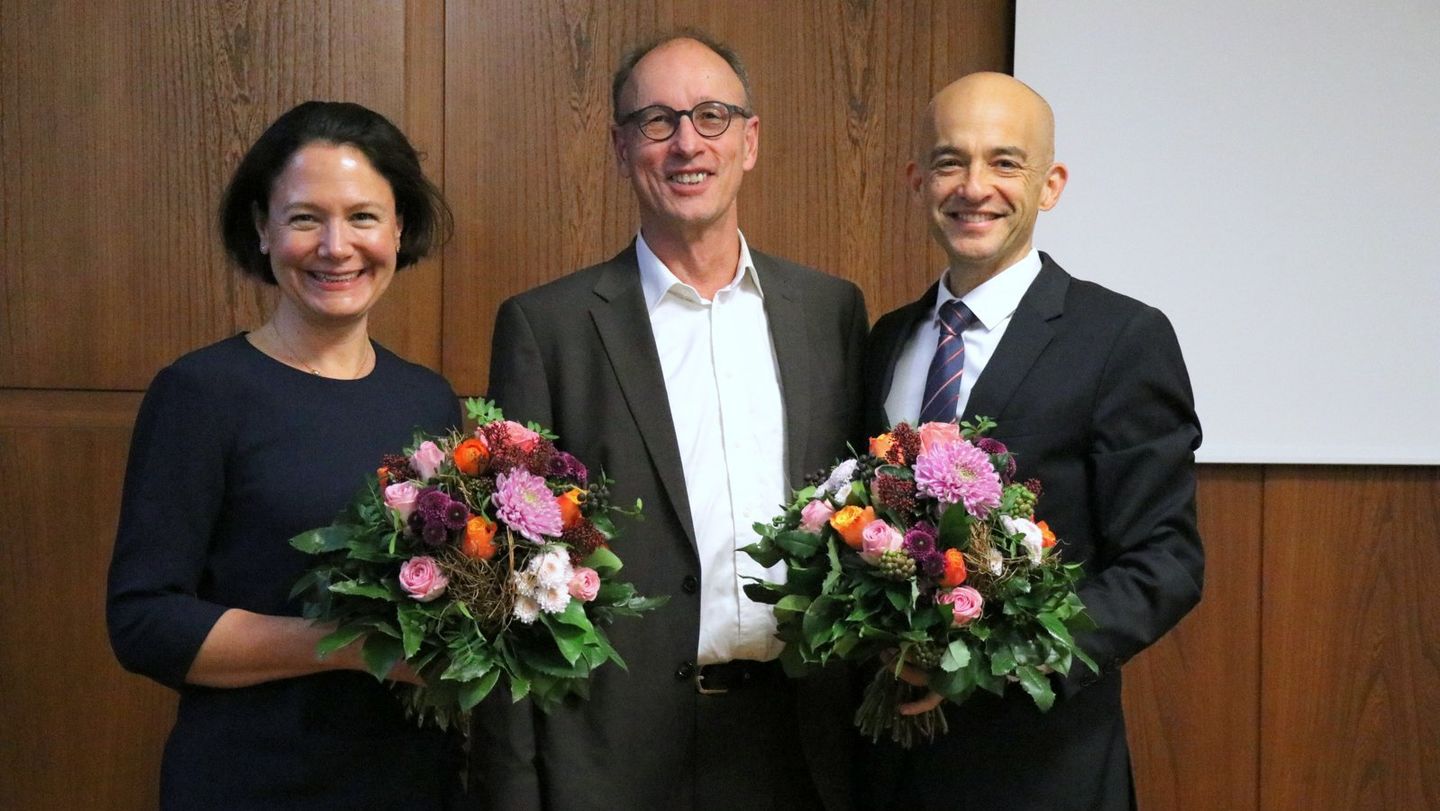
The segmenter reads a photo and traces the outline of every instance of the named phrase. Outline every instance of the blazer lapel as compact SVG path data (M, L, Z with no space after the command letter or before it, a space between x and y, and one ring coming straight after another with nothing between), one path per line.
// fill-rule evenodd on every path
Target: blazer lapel
M1015 391L1041 353L1054 337L1055 329L1049 322L1063 314L1065 297L1070 277L1047 255L1042 253L1042 270L1022 299L1003 338L973 388L965 410L969 420L980 414L999 419Z
M868 425L866 430L883 431L892 426L895 421L884 409L892 385L897 364L917 325L928 316L935 303L938 290L938 282L931 285L920 298L904 306L897 311L900 328L890 331L886 337L887 345L875 347L875 351L882 364L879 368L878 402L873 403L874 412L880 419L881 425Z
M695 548L695 535L681 460L658 353L645 304L633 245L612 261L593 290L599 299L589 310L627 405L639 429L643 442L691 546Z
M764 296L764 306L779 371L785 416L786 464L789 483L797 487L808 471L802 470L810 432L810 410L813 404L810 355L815 349L807 336L804 304L800 295L764 254L751 251Z

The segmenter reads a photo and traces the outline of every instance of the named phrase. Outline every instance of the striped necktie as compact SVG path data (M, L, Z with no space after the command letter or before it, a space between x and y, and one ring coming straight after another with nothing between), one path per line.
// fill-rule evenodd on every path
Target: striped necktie
M952 299L939 307L940 337L928 372L919 422L952 422L956 420L961 383L964 367L964 348L963 331L977 320L967 306L958 299Z

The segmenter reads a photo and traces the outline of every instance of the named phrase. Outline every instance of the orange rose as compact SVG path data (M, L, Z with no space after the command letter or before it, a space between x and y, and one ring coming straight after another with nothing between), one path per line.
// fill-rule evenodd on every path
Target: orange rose
M954 588L962 584L966 579L966 570L964 558L960 551L954 548L945 550L944 557L944 572L938 584L944 588Z
M497 546L494 540L498 526L483 515L474 515L467 521L461 545L461 553L472 559L489 560L494 557L497 551Z
M895 443L894 436L890 433L882 433L881 435L869 438L869 451L872 456L879 458L884 459L893 447Z
M455 466L461 473L471 476L478 476L489 460L489 453L484 443L477 439L471 438L465 440L457 445L452 452L453 459Z
M863 547L863 529L870 523L876 520L876 515L873 508L868 506L862 509L854 505L844 507L833 515L829 520L830 525L834 528L848 546L857 550Z
M1055 546L1057 541L1056 536L1045 521L1040 521L1035 523L1042 533L1042 548L1049 548Z
M381 465L376 472L379 486L382 491L389 485L389 474L387 466Z
M582 518L581 503L586 491L573 487L564 493L556 497L556 502L560 509L562 520L563 529L571 529L578 525Z

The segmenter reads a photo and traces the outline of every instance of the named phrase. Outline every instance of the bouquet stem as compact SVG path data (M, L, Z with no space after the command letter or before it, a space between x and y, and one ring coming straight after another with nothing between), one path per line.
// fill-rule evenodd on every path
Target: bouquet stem
M943 704L917 715L905 716L898 713L900 703L916 700L927 692L899 679L889 666L881 666L865 690L863 700L855 715L855 723L863 734L875 742L888 730L890 739L902 748L909 749L922 739L926 742L932 741L937 734L948 732L948 724L943 711Z

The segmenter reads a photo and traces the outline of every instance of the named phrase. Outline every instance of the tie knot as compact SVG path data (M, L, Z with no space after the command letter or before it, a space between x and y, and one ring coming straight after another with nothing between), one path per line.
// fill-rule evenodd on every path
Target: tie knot
M958 299L952 299L942 304L939 309L939 315L943 328L953 334L958 335L971 325L976 318L966 305Z

